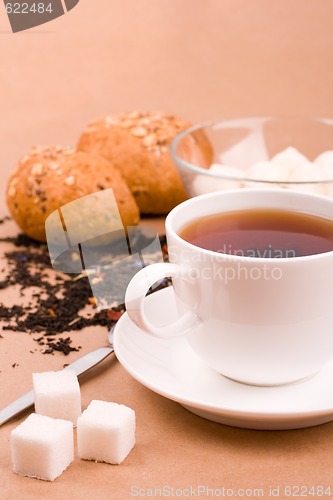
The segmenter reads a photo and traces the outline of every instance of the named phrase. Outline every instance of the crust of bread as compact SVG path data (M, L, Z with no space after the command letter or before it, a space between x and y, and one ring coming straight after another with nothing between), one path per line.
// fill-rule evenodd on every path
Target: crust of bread
M9 179L6 192L7 204L14 219L23 232L32 238L42 242L46 242L45 223L48 216L54 211L64 205L79 198L105 189L112 188L116 199L122 222L126 226L139 224L140 216L137 204L120 172L107 162L104 158L94 157L82 152L77 152L68 148L48 147L34 147L18 164Z
M173 162L169 149L170 144L174 137L192 125L176 116L163 113L139 112L132 112L118 114L94 120L87 127L79 139L77 150L100 156L108 160L110 164L118 170L126 181L137 203L142 214L166 214L177 205L188 198L179 174ZM189 153L200 158L202 165L208 167L211 163L212 149L207 139L202 135L189 144Z

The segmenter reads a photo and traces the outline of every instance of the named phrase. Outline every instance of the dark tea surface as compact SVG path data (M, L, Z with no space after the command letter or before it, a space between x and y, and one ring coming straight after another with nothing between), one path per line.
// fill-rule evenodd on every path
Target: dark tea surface
M273 258L297 257L324 253L333 250L333 220L328 219L309 214L275 209L247 209L203 217L191 223L180 231L179 235L185 240L199 247L221 253L238 255L250 257Z

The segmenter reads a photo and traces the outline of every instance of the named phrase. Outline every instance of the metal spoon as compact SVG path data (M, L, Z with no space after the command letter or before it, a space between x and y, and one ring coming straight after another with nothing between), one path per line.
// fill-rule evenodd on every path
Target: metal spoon
M91 368L98 364L114 352L113 343L113 335L116 324L114 324L109 331L108 336L109 345L92 351L78 359L74 361L64 368L64 370L69 369L73 369L78 376L86 372ZM0 411L0 426L8 421L15 416L27 409L34 404L34 391L32 390L23 395Z

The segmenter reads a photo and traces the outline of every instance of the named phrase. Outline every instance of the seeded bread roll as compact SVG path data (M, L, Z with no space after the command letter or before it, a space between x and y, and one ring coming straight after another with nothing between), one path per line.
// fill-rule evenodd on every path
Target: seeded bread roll
M39 241L46 241L45 222L50 214L60 207L79 198L107 188L113 189L122 221L125 226L139 224L139 211L136 203L126 183L119 172L114 168L103 158L92 157L83 152L76 152L72 149L59 147L34 147L19 163L9 179L7 187L7 204L12 215L17 224L28 236Z
M191 126L191 124L175 116L162 113L140 112L129 112L97 119L90 123L79 140L77 149L92 154L104 157L122 174L136 200L142 214L166 214L174 207L188 197L185 191L179 175L169 152L169 146L173 138L182 131ZM194 157L199 155L203 160L204 166L210 166L212 154L211 147L207 139L202 135L198 135L198 139L189 145Z

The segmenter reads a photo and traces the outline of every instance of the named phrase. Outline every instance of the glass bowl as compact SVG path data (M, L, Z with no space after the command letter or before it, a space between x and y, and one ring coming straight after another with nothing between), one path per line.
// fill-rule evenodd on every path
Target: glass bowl
M255 117L223 120L200 124L192 127L179 134L171 143L170 149L173 160L181 176L185 189L191 197L210 192L229 189L246 188L280 188L297 190L329 196L333 196L333 119L325 118L285 117Z

